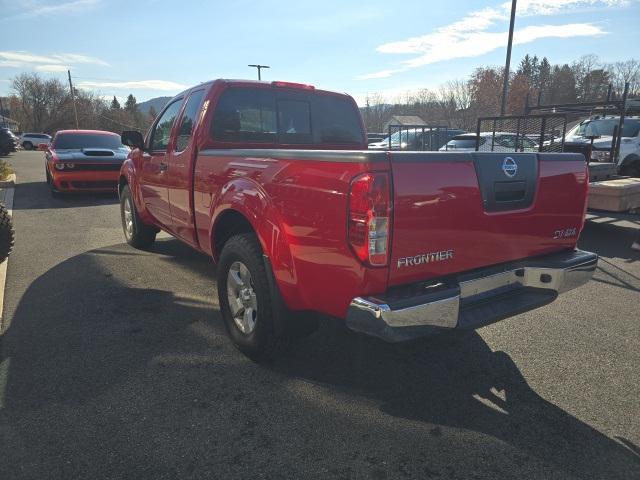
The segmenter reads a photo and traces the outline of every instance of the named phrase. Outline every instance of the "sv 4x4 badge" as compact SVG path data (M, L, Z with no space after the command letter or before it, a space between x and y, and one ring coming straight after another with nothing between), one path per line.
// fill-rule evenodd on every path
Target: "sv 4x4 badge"
M576 237L577 235L577 228L573 227L574 228L570 228L562 229L554 231L553 235L553 239L559 239Z

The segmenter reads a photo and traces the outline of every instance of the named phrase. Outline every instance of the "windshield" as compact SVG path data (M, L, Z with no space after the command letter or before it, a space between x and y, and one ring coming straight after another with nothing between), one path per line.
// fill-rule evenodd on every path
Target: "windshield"
M461 137L455 138L455 137L446 144L447 149L460 149L462 148L467 149L471 148L475 149L476 145L476 137L474 136L472 137ZM485 143L486 139L481 136L479 144L482 145Z
M619 119L612 118L608 119L587 120L573 129L570 135L573 136L612 136L615 128L619 123ZM637 137L640 130L640 120L636 119L625 119L623 129L622 137Z
M416 135L415 131L402 130L397 132L388 137L381 141L388 144L391 138L392 145L397 145L400 143L406 143L404 144L410 143L414 139Z
M127 148L121 143L121 137L114 135L88 134L60 134L55 137L53 148L60 150L67 149L78 149L97 148L110 149L114 150Z

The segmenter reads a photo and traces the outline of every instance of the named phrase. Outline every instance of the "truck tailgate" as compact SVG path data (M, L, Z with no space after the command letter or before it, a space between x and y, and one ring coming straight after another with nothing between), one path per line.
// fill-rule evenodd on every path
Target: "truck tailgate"
M394 191L394 210L389 285L399 285L548 253L574 248L583 225L588 181L587 169L582 154L527 153L425 153L399 152L390 154Z

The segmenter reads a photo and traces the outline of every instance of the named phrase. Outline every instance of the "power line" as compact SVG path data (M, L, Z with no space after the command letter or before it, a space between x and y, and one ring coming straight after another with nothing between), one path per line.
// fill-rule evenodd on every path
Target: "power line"
M97 115L110 121L119 125L129 128L136 130L138 127L124 123L109 117L101 113L97 113Z

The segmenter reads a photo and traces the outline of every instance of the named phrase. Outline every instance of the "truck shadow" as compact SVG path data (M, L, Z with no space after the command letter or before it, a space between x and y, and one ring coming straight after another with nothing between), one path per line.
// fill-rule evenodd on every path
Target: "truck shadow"
M637 237L639 233L637 228L622 227L617 225L587 223L579 241L579 248L596 253L600 256L597 272L593 280L604 284L626 289L640 293L640 277L632 272L632 264L640 260L640 252L635 251L630 248L632 243ZM616 265L615 259L619 259Z
M525 455L539 459L563 472L582 478L629 478L640 473L640 457L637 446L620 436L618 443L541 397L530 387L515 363L506 352L492 350L477 332L469 332L460 336L440 335L404 344L389 344L360 334L348 333L336 325L320 332L293 351L291 356L273 366L278 372L375 401L381 413L433 426L430 431L431 436L442 437L449 432L448 428L479 432L504 441Z
M383 432L390 442L408 446L408 454L435 456L444 447L461 476L493 475L491 468L470 460L464 448L482 449L490 436L518 450L518 459L504 458L512 472L531 472L530 458L561 476L565 472L584 478L631 478L640 473L640 462L631 442L612 440L541 397L529 386L507 353L493 351L475 331L459 339L433 338L410 344L391 345L349 332L338 322L326 321L317 333L299 343L286 357L267 367L250 363L228 344L214 299L208 299L193 285L210 284L214 292L214 270L205 258L174 240L158 241L151 253L137 252L122 244L95 250L67 259L38 278L25 291L18 305L9 311L10 323L0 340L0 364L6 369L4 395L0 387L0 439L16 443L0 463L0 474L11 471L11 462L20 462L25 478L75 476L57 469L61 458L95 468L93 477L157 478L168 470L185 479L243 451L241 465L249 471L266 471L266 477L301 478L296 459L315 451L323 451L321 463L330 467L364 451L383 459L385 454L372 431ZM331 400L347 398L351 408L366 410L371 403L377 405L361 424L339 409L327 410L316 395L304 395L294 388L299 381L317 387ZM354 428L362 440L336 449L334 436L316 432L327 424L343 440ZM407 420L420 427L416 428L385 427L388 417ZM278 458L280 466L250 456L261 449ZM119 471L107 470L109 458L124 458ZM157 271L145 286L135 276ZM231 460L219 472L234 472ZM464 439L472 431L488 437ZM149 454L148 441L153 438L153 452ZM307 440L290 441L300 435Z
M581 235L578 247L585 250L594 252L601 256L612 258L618 258L628 263L640 260L640 253L631 249L631 245L639 234L640 224L634 228L610 224L599 224L591 222L586 222L585 227Z
M65 194L54 197L51 196L48 185L44 180L41 182L36 182L16 183L16 192L13 210L49 209L58 209L84 207L103 205L111 205L119 202L118 197L116 192L110 193L79 193Z

